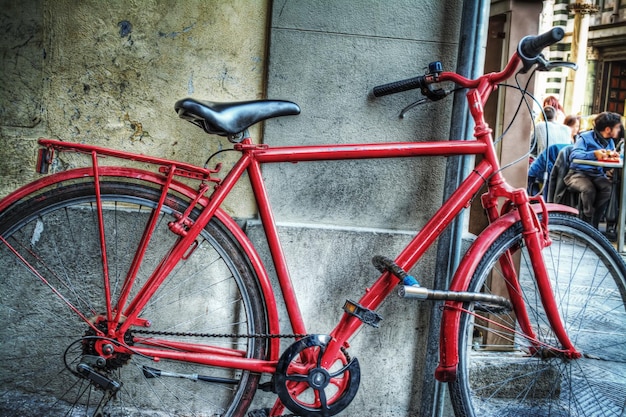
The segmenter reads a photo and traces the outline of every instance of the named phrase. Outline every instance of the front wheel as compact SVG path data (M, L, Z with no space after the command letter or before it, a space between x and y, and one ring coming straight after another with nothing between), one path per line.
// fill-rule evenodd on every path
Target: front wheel
M501 266L501 258L510 254L519 271L519 283L531 323L538 340L530 341L520 329L513 314L490 311L487 306L468 303L463 306L459 339L459 367L456 381L450 384L451 399L457 416L626 416L626 265L610 243L595 229L575 217L551 212L549 220L551 244L542 251L561 318L572 343L583 356L579 359L569 359L559 353L559 346L540 301L529 255L523 243L521 223L513 225L495 241L482 258L470 283L469 291L506 294L506 287Z
M220 222L212 220L197 238L195 247L177 265L139 314L150 326L133 326L123 336L123 341L108 339L96 330L106 331L107 299L104 288L104 266L108 269L110 285L110 307L114 308L130 271L150 219L155 218L156 224L130 294L130 300L179 237L167 227L188 205L183 197L171 193L160 210L156 209L161 191L158 186L133 181L102 178L100 187L106 251L105 263L99 236L98 213L93 180L86 179L58 185L21 200L0 213L0 416L112 416L239 416L245 412L255 392L260 375L246 371L204 366L136 353L137 349L181 351L179 343L191 343L205 347L207 351L259 359L265 359L266 340L249 336L266 332L266 311L254 272L241 248ZM131 353L117 353L122 343ZM116 352L110 356L102 355L108 349Z

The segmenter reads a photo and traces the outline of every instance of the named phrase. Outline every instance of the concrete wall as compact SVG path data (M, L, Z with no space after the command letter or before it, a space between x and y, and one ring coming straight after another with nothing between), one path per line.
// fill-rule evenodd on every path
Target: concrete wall
M0 106L0 195L36 177L32 169L38 136L49 136L156 155L201 164L211 152L229 145L178 119L172 108L174 101L187 95L218 101L239 100L266 97L293 100L302 106L302 115L267 122L262 140L272 145L424 140L448 138L451 100L419 107L400 121L398 111L419 97L414 91L371 101L366 94L375 85L422 74L429 61L441 60L447 70L455 68L460 8L455 0L424 2L405 0L356 2L345 0L321 2L275 0L270 8L262 1L115 1L23 1L18 5L2 0L2 25L10 36L0 41L3 54ZM358 299L378 275L368 261L377 253L393 257L441 203L444 158L414 160L267 165L264 172L296 288L310 332L328 333L341 315L345 298ZM351 342L350 354L361 360L362 378L360 392L344 415L415 416L420 407L425 335L428 327L428 308L391 297L379 311L385 318L380 329L363 328ZM244 187L236 197L226 202L226 210L239 217L252 217L256 210ZM433 249L413 272L427 286L436 268ZM261 247L265 245L258 226L251 222L248 233ZM275 396L260 392L253 408L273 403ZM81 162L65 156L61 168L69 168ZM271 43L266 57L266 39ZM251 133L260 138L260 128Z
M207 0L96 1L0 0L0 26L7 35L0 39L3 70L0 79L0 178L0 196L37 177L34 171L37 137L44 136L94 144L203 164L209 154L229 144L216 137L210 137L197 128L179 119L173 109L175 100L189 96L223 101L261 98L263 94L268 3L264 1L233 0L229 1ZM251 216L255 209L250 199L236 198L240 205L229 205L230 211L241 216ZM79 162L66 156L63 160L64 167L71 167Z

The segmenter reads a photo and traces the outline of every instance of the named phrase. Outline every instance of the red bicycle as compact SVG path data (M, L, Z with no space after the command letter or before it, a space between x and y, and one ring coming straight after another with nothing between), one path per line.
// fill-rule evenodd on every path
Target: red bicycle
M524 38L503 71L469 79L431 64L426 75L374 88L374 96L419 88L429 100L439 100L450 92L438 86L448 82L465 89L475 126L475 140L280 147L252 143L246 128L268 118L299 114L296 103L268 100L233 103L211 103L186 98L175 105L178 114L212 134L228 136L241 156L228 173L221 173L221 165L210 168L82 144L42 139L39 168L44 172L60 152L86 153L91 157L88 166L52 174L19 189L0 202L0 309L1 405L2 415L90 416L169 415L190 416L245 415L258 389L273 391L279 396L273 408L250 412L254 416L283 415L332 416L347 408L359 388L360 362L348 352L348 340L363 324L378 326L377 308L396 288L405 297L445 300L441 327L440 362L435 377L449 384L452 402L457 416L564 416L626 416L626 265L608 241L596 230L577 218L573 208L545 203L540 196L529 197L525 190L511 187L502 176L491 132L483 117L483 104L498 85L522 70L551 68L540 52L563 37L563 30L556 28L547 33ZM358 301L346 301L340 322L326 335L308 333L298 306L261 173L262 163L455 155L481 155L480 163L394 260L376 256L373 262L381 274ZM489 186L481 201L491 222L465 254L447 290L428 290L407 274L455 216L468 206L483 185ZM293 334L281 334L276 297L263 261L241 227L219 206L246 172L255 196ZM101 158L136 161L148 169L101 164ZM280 339L291 336L295 341L281 352ZM272 376L270 382L259 383L262 375Z

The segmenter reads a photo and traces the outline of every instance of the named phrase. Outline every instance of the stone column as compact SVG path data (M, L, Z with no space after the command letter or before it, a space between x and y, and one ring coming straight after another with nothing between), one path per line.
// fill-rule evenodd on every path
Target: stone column
M590 14L598 11L598 7L591 3L587 3L582 0L577 0L576 3L569 5L568 9L574 14L574 24L572 36L571 53L571 61L575 62L578 66L578 71L570 71L566 81L564 108L566 114L581 114L585 94L585 90L587 75L587 58L586 53L589 28L589 20Z

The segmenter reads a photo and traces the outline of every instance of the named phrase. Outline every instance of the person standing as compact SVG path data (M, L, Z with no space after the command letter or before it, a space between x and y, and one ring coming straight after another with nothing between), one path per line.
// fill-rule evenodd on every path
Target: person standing
M620 117L617 113L602 112L594 120L594 129L580 134L570 154L570 167L564 181L568 188L578 192L582 205L582 218L597 228L611 193L611 182L602 167L573 162L576 159L595 161L603 161L619 159L619 154L615 150L614 137L618 136L621 125Z
M543 107L549 106L553 107L556 111L555 121L558 123L563 123L565 118L564 108L563 108L558 99L554 96L547 96L543 102Z
M545 115L546 121L537 123L535 127L534 133L536 144L534 155L540 155L543 151L545 149L551 145L560 144L572 144L571 131L566 125L556 122L555 118L557 113L555 108L551 106L546 106L543 110Z

